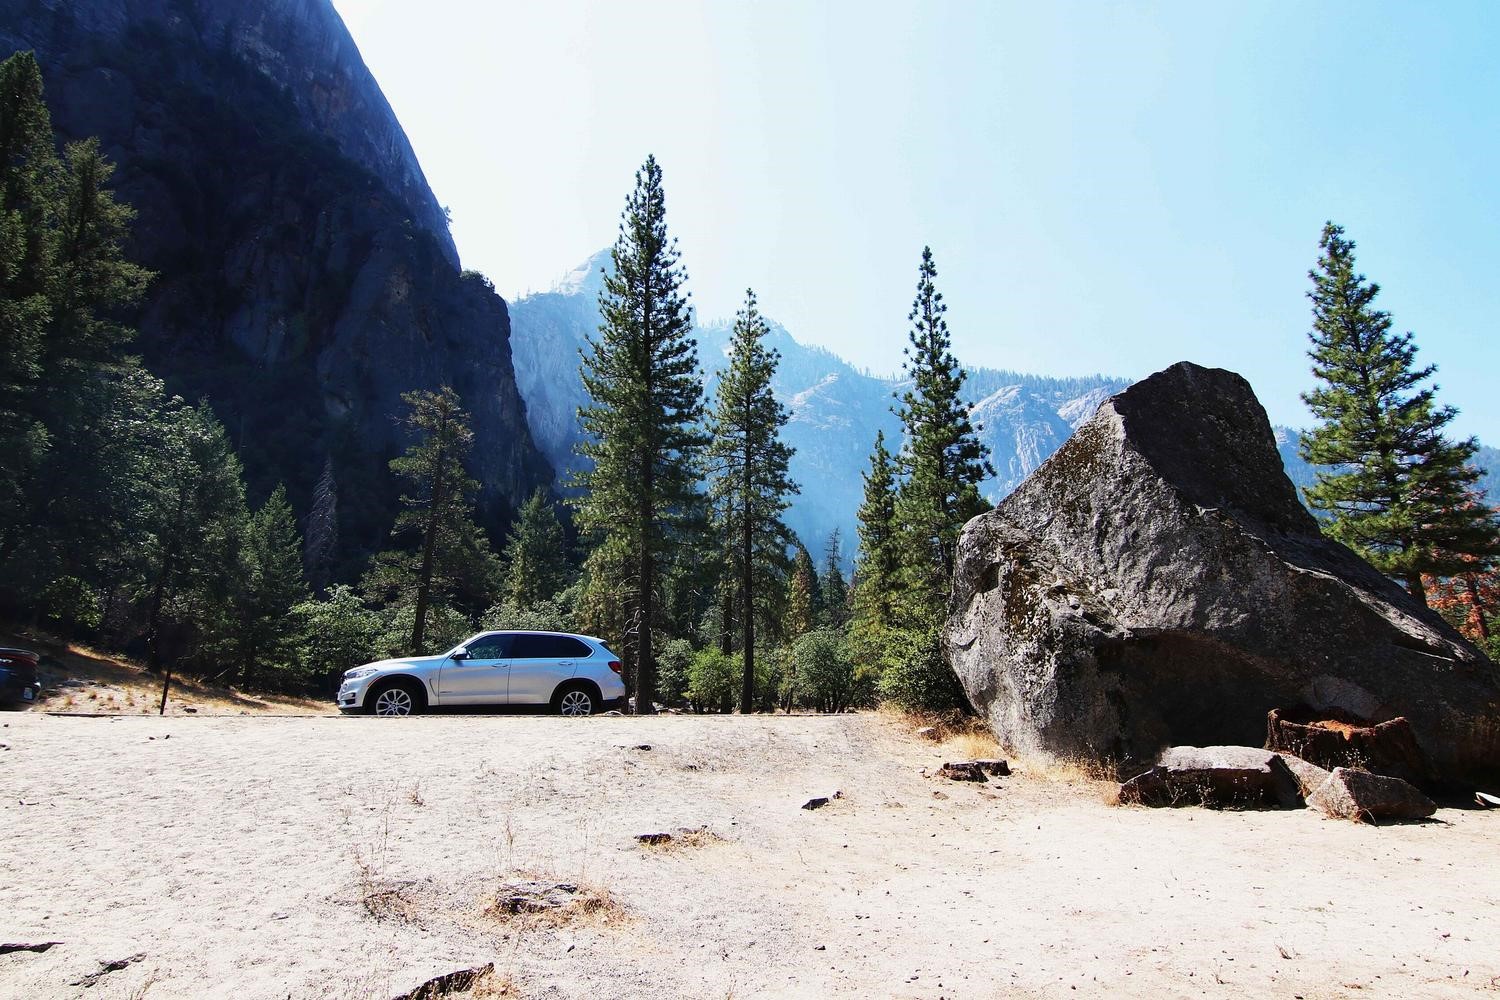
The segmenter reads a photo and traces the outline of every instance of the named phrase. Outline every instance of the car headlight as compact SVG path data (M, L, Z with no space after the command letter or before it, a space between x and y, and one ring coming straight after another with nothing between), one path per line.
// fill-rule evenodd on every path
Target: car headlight
M377 668L368 666L364 666L347 671L344 675L344 680L355 680L370 676L377 672Z

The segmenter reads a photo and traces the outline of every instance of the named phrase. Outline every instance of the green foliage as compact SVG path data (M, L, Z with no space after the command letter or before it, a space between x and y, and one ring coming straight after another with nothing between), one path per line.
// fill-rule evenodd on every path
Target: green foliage
M148 663L155 668L168 657L183 658L204 667L224 661L234 623L234 591L247 512L239 462L223 429L205 402L195 407L173 407L168 411L151 471L150 489L144 495L149 542L143 555L143 585Z
M451 648L477 631L473 619L460 610L440 601L428 604L423 645L419 647L410 645L417 613L415 604L402 602L388 605L381 609L381 631L377 640L377 654L382 657L437 654Z
M74 576L63 576L52 581L42 593L42 605L45 609L47 620L65 636L94 632L102 623L102 612L97 595L86 582Z
M1322 423L1301 436L1301 457L1319 467L1317 483L1304 491L1310 507L1328 514L1324 529L1388 575L1404 580L1414 596L1426 600L1421 575L1446 576L1465 571L1489 567L1500 555L1500 524L1490 509L1468 502L1481 474L1470 463L1478 447L1474 440L1451 442L1441 433L1457 411L1435 405L1435 386L1425 386L1436 368L1416 366L1412 334L1393 335L1390 314L1372 307L1380 287L1355 271L1354 242L1345 238L1343 228L1329 222L1323 229L1318 266L1310 272L1314 320L1311 333L1313 372L1321 384L1302 398Z
M724 543L727 578L721 585L738 591L742 666L741 712L753 710L755 687L756 621L774 604L776 592L784 588L788 565L786 550L792 536L782 519L790 495L801 492L788 475L788 462L793 452L778 436L788 419L787 410L776 400L771 385L781 355L763 345L770 328L759 312L754 291L747 290L745 303L734 323L728 367L720 376L711 422L710 465L712 476L709 494L717 516L716 527Z
M908 476L898 490L895 517L899 539L899 574L910 625L933 629L943 618L952 577L958 536L964 524L986 508L977 485L994 472L971 424L961 390L966 376L953 357L942 296L935 288L936 268L929 248L923 248L917 292L909 318L913 325L905 370L913 387L902 395L898 411L907 432L901 462Z
M474 521L472 499L477 487L462 465L474 438L456 393L446 385L438 391L412 391L401 396L411 410L405 421L415 438L404 454L390 463L392 469L411 489L401 497L402 508L391 534L412 547L380 553L363 584L364 591L390 606L410 610L402 620L412 623L405 648L412 651L423 650L435 640L426 633L430 625L447 636L445 621L456 615L464 618L489 605L494 595L499 568L486 537Z
M686 538L702 529L701 454L708 441L700 426L703 414L702 387L697 375L696 343L676 244L667 234L661 169L649 156L627 201L600 304L602 326L584 354L581 376L592 403L578 412L585 439L578 449L591 463L571 483L581 489L577 516L582 529L609 547L612 559L625 554L632 563L633 627L623 634L634 636L633 689L648 693L655 690L653 633L660 606L658 567ZM651 712L649 697L639 699L638 711Z
M821 595L818 575L809 553L800 541L796 541L792 572L788 587L784 626L786 637L794 640L817 625L821 612Z
M848 624L851 614L849 586L842 569L843 557L840 531L836 528L828 539L822 571L819 580L822 602L821 624L842 629Z
M885 631L878 654L880 665L878 692L882 699L905 711L943 712L964 709L966 701L956 678L945 660L937 631L899 628Z
M689 670L688 698L699 711L731 711L739 684L739 667L733 657L713 647L709 647L698 651L693 657Z
M278 486L264 505L249 518L241 550L241 565L235 593L236 617L234 639L240 664L240 682L244 687L266 679L262 671L287 672L298 664L298 636L286 623L294 608L308 599L301 559L302 542L284 487Z
M502 595L505 602L516 607L527 607L552 598L568 584L571 575L564 532L544 489L539 487L522 506L507 539L503 555L505 566Z
M691 642L685 639L670 639L663 644L658 660L656 697L663 705L672 706L681 704L686 700L691 682L692 668L695 654Z
M335 689L343 672L377 658L383 625L380 615L369 609L351 587L341 584L330 587L324 600L306 600L293 608L293 618L300 626L301 639L299 649L303 674L310 678L321 678L325 689Z
M857 661L865 665L878 662L885 632L895 625L894 611L899 589L900 552L896 520L896 468L891 453L886 449L882 432L877 432L869 471L863 474L864 488L863 502L858 512L859 555L851 597L851 639Z
M482 628L486 630L525 630L573 632L575 627L572 611L563 603L555 600L541 599L526 605L514 604L506 600L488 609L481 618Z
M798 638L791 648L791 656L799 683L801 698L809 706L821 712L843 712L855 704L857 693L855 668L847 646L846 638L840 630L824 626L813 630Z

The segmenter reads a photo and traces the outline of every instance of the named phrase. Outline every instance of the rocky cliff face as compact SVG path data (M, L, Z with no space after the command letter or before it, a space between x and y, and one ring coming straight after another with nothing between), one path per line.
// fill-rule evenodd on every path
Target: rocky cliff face
M146 364L177 393L209 399L241 449L254 495L284 478L301 510L326 458L331 456L339 486L342 538L349 557L383 544L397 494L384 463L403 446L401 392L449 383L459 392L477 433L472 470L482 486L481 517L494 529L550 471L532 443L512 367L507 306L481 276L461 273L443 212L427 185L409 142L328 0L0 0L0 51L34 49L43 68L54 125L66 139L96 134L118 167L115 188L139 213L131 254L159 274L137 321Z

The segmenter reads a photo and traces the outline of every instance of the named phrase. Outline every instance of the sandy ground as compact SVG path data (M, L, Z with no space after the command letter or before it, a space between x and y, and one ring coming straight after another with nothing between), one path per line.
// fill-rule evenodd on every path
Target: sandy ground
M43 685L41 697L29 710L88 715L157 715L161 707L162 678L123 658L65 642L40 633L0 630L0 646L14 646L43 654L38 676ZM260 714L299 715L337 713L331 698L320 700L292 696L251 694L225 686L174 676L169 691L165 714L255 715Z
M1097 785L1022 773L978 786L923 777L945 754L880 716L601 718L577 721L535 716L446 716L411 718L66 718L32 714L0 716L0 839L5 845L0 942L62 942L46 952L0 954L0 996L19 997L391 998L440 973L493 961L521 997L755 997L1231 996L1326 997L1500 995L1500 812L1442 809L1434 822L1373 829L1303 813L1112 808ZM520 872L581 884L613 900L603 911L551 923L486 915L500 885ZM699 826L724 839L675 850L639 846L635 834ZM844 796L813 812L801 803L839 790ZM83 986L103 962L135 959Z

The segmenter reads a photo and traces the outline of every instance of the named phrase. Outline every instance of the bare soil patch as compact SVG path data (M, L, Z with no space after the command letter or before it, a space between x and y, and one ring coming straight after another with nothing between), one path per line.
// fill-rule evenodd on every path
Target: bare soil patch
M162 678L130 660L76 644L66 643L37 632L0 632L0 646L14 646L40 652L39 679L44 687L40 698L27 711L90 715L157 715L160 709ZM332 701L244 692L229 686L173 676L166 708L166 715L329 715L337 713Z
M61 942L43 951L0 953L0 996L36 997L390 1000L453 973L494 964L484 989L533 998L1128 996L1468 997L1500 988L1499 921L1500 811L1443 809L1427 824L1372 828L1295 812L1124 809L1108 806L1088 774L1040 776L1012 757L1013 774L982 783L939 781L921 774L983 745L934 743L881 716L593 718L436 716L406 719L137 717L84 719L27 713L0 718L0 827L7 831L8 869L0 941ZM492 912L503 893L528 880L598 896L569 915ZM680 830L711 830L720 840L672 848ZM635 839L645 831L671 832L675 841L652 847ZM843 792L818 811L802 803Z

